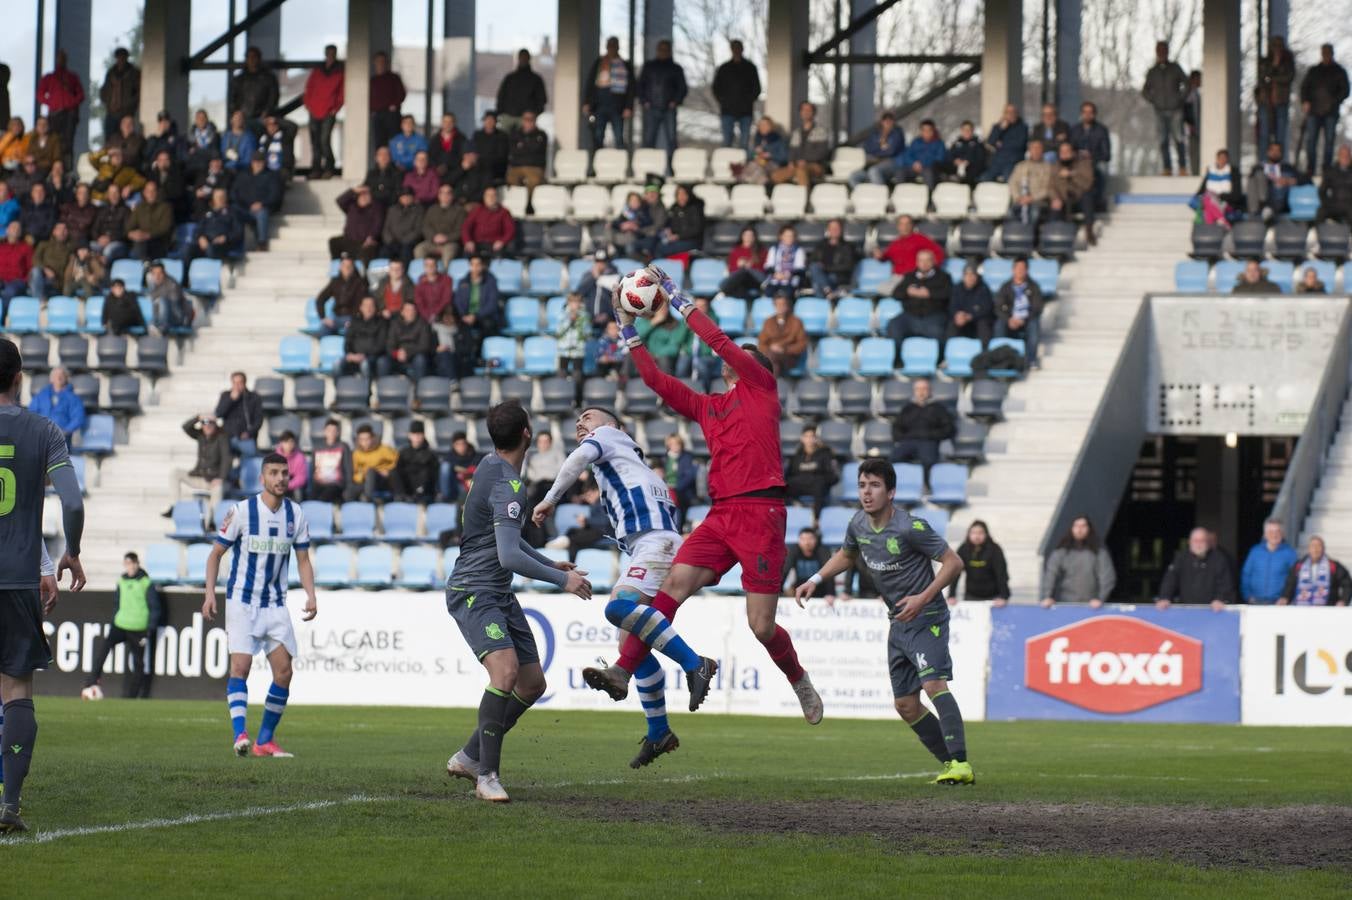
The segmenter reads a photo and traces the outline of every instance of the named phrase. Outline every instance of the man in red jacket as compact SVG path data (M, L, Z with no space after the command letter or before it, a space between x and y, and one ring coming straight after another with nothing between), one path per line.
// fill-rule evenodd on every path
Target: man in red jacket
M67 168L71 167L73 156L74 141L79 115L79 109L85 98L84 88L79 77L67 67L67 55L65 49L57 49L54 70L44 75L39 81L37 91L38 102L47 106L50 128L60 136L62 151Z
M461 235L464 255L487 254L494 256L503 256L508 254L515 235L515 222L510 212L499 204L498 188L490 185L483 190L483 203L471 210L464 222Z
M880 247L873 252L876 259L890 261L893 269L893 277L878 288L883 295L890 294L903 277L917 268L917 256L923 250L930 250L935 256L935 266L942 267L945 256L945 250L929 237L915 230L913 217L907 215L900 215L897 220L897 237L884 248Z
M822 700L799 662L789 633L775 622L785 550L785 486L779 441L779 425L782 409L771 364L752 343L740 348L681 293L677 284L652 265L642 272L662 286L672 307L683 315L686 323L723 361L722 376L730 386L724 394L703 394L661 371L637 334L633 317L614 305L623 338L645 384L656 392L674 411L700 424L710 449L709 492L714 504L708 516L680 546L671 570L651 604L670 621L681 603L704 587L717 583L734 565L741 564L749 626L792 685L807 722L817 725L823 717ZM586 668L583 673L586 684L621 700L628 692L628 679L650 650L637 636L628 636L616 664L604 669Z
M6 229L5 240L0 241L0 320L7 319L9 302L16 296L27 294L29 276L32 266L33 251L31 245L22 239L22 230L19 221L10 221Z
M324 62L322 66L311 70L306 82L303 99L310 118L309 127L312 149L312 165L311 178L324 179L336 174L336 166L331 144L331 137L337 113L343 106L345 78L344 65L337 60L337 47L331 44L324 47Z

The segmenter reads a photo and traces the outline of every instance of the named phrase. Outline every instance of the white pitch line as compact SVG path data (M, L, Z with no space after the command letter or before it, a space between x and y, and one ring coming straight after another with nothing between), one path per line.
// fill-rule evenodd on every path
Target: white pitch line
M1082 773L1060 774L1037 773L1038 778L1065 778L1119 780L1142 780L1180 782L1215 782L1238 783L1269 783L1271 779L1261 778L1230 778L1153 775L1140 775L1124 773Z
M253 807L239 810L213 813L190 814L173 819L161 818L119 824L39 831L24 835L0 839L0 844L47 843L67 838L133 831L175 827L211 822L276 815L286 813L324 809L343 805L380 802L386 798L357 794L342 799L317 801L283 806L263 807Z
M725 773L706 773L652 779L641 777L569 781L535 785L547 788L586 787L643 784L674 784L721 780L728 780L755 777L749 774ZM841 782L898 780L933 777L937 770L930 770L921 772L806 778L792 778L786 777L779 780L797 782Z

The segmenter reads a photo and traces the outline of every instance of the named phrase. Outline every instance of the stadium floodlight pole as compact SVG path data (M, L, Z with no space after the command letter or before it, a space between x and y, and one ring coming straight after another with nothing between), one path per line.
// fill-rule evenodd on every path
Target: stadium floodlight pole
M45 0L37 0L36 7L36 24L34 40L34 88L34 101L32 118L34 122L39 116L41 105L36 87L40 84L43 73L45 25Z
M434 16L434 0L427 0L426 13L425 75L424 94L424 136L430 139L432 132L431 118L432 110L432 91L434 68L433 34Z

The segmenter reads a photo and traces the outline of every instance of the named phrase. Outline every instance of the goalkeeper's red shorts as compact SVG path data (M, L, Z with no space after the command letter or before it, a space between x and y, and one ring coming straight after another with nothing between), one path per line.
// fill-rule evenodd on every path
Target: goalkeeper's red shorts
M782 498L736 498L715 502L708 516L685 540L678 551L674 562L713 570L720 578L740 562L742 569L742 587L748 593L780 595L783 580L782 568L785 557L786 508Z

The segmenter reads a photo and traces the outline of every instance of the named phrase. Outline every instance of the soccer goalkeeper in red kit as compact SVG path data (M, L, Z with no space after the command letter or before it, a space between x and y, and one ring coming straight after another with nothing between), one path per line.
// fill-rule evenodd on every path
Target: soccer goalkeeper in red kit
M680 546L671 570L650 605L670 620L681 603L704 587L717 583L734 565L741 563L749 627L793 686L807 721L816 725L823 717L822 700L799 662L789 633L775 623L785 549L785 486L779 440L779 425L782 409L770 361L751 344L739 347L681 293L679 287L656 266L642 272L661 285L674 309L683 315L686 323L723 361L722 376L730 388L723 394L702 394L660 370L638 336L633 317L616 302L615 314L642 379L674 411L700 425L710 450L708 485L713 504L709 515ZM650 651L641 636L629 635L614 666L583 670L587 684L619 700L627 695L629 677Z

